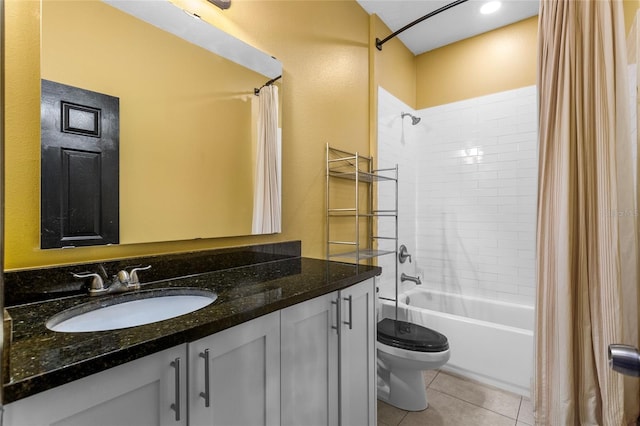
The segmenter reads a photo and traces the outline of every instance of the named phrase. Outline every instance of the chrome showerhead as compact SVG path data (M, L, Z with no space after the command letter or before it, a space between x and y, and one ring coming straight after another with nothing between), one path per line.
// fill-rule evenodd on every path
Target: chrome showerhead
M412 125L415 125L419 123L421 119L420 117L413 116L412 114L403 112L402 114L401 112L401 116L403 119L406 115L407 116L411 117L412 123Z

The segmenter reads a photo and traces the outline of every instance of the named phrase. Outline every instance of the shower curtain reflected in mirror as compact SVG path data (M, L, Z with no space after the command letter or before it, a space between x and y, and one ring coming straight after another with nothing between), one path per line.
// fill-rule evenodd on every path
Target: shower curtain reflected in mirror
M638 382L613 372L607 365L607 347L612 343L638 344L637 239L635 185L630 124L628 114L628 80L622 3L608 0L589 2L573 2L542 0L540 5L538 60L539 122L539 166L537 256L537 310L534 401L536 425L623 425L634 421L638 414Z
M255 171L254 200L252 230L252 234L265 234L281 232L280 173L278 118L278 87L274 85L266 85L260 89L259 94L256 166Z

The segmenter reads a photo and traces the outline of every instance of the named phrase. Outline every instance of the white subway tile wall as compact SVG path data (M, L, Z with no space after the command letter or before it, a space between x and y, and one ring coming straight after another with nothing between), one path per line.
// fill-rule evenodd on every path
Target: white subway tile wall
M412 153L411 148L418 136L420 123L416 126L412 125L409 117L401 118L401 112L416 114L413 110L396 98L381 89L379 94L378 129L378 153L377 164L378 168L388 168L398 166L398 245L405 244L413 261L398 265L398 276L403 272L409 275L415 276L416 234L416 169L421 165L411 160ZM391 299L395 299L395 267L396 259L391 255L379 257L378 264L383 267L383 272L379 280L380 296ZM390 182L379 182L378 187L378 204L381 209L395 209L395 188ZM395 235L395 221L391 218L381 218L378 223L378 236ZM379 240L379 248L386 250L395 250L395 242L388 240Z
M399 165L399 226L400 244L406 244L415 261L410 265L401 265L399 273L418 274L424 286L444 291L528 304L535 304L535 246L537 179L537 97L535 85L417 111L412 110L384 89L379 89L378 161L380 165ZM393 259L382 257L379 262L385 272L381 280L381 295L393 294ZM409 112L422 118L414 127L408 118L400 119L401 112ZM390 193L379 186L380 203L389 203Z

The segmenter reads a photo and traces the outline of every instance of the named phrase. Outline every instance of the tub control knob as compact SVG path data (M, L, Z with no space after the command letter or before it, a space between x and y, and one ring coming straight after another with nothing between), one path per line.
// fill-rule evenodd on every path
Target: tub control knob
M404 244L399 247L398 259L401 264L405 263L405 262L408 257L410 264L411 262L411 256L408 252L406 247Z

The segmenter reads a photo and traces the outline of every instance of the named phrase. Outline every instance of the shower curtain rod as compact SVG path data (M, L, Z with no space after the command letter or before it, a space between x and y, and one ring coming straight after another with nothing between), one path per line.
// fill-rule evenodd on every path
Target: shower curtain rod
M398 30L388 36L382 40L376 37L376 48L382 52L382 45L391 39L395 37L406 30L423 21L429 18L449 9L469 0L457 0L442 7L425 15L410 23Z
M257 96L259 96L260 89L261 89L266 86L269 86L282 77L282 75L280 75L268 81L259 88L254 88L254 94Z

